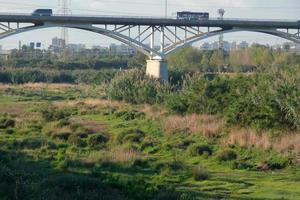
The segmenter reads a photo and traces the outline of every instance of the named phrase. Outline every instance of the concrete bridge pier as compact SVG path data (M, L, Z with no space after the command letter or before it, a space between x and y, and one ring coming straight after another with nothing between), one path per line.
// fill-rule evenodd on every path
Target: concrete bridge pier
M164 59L149 59L151 60L147 60L146 74L151 77L158 78L159 78L165 81L168 81L168 72L167 61Z

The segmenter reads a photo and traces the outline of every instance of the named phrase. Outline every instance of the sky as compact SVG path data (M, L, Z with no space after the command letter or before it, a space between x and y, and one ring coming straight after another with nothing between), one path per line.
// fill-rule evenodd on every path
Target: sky
M202 11L209 12L212 17L216 17L218 8L226 9L225 18L269 19L275 19L300 20L300 0L168 0L168 16L175 17L177 11ZM70 8L73 15L93 15L126 16L165 16L165 0L71 0ZM16 48L20 40L24 45L30 42L42 42L46 47L51 43L51 39L56 36L60 37L62 31L58 28L38 30L24 33L0 40L0 45L5 49ZM30 13L37 8L50 8L54 10L54 13L59 13L59 0L0 0L0 13ZM111 43L120 43L97 34L88 32L70 29L69 32L69 43L83 43L89 46L96 45L107 46ZM275 44L279 44L285 42L283 39L258 33L246 33L242 32L238 33L227 34L223 37L228 41L238 41L236 42L246 41L250 43ZM208 42L217 41L219 37L215 37L208 40L195 44L200 45L204 42Z

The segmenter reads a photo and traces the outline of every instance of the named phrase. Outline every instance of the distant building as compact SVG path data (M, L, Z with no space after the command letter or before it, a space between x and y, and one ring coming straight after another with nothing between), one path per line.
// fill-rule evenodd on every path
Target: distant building
M249 47L249 44L246 42L245 41L241 42L238 46L238 48L243 49L245 49Z
M224 51L229 52L235 50L239 47L240 49L240 45L244 47L242 48L247 48L245 47L249 44L248 43L246 44L242 43L239 45L238 46L236 42L231 42L231 43L227 41L224 41L223 43L223 47ZM204 43L200 46L201 51L202 50L212 50L219 49L219 43L217 42L210 43L206 42Z
M205 42L205 43L202 44L200 48L202 50L207 50L205 51L210 50L211 50L211 46L210 43Z
M11 52L11 50L3 50L2 46L0 44L0 60L8 60L10 56Z
M231 43L230 43L226 41L223 42L223 47L224 51L229 52L231 51Z
M213 42L211 45L211 49L219 49L219 42Z
M65 46L66 44L65 40L64 40L60 38L56 37L52 39L52 42L49 48L52 52L56 53L60 53Z
M237 49L237 43L236 42L232 42L231 45L231 51L233 51Z
M109 53L113 55L132 55L136 53L136 50L124 44L117 45L115 44L111 44L109 47Z
M79 52L86 49L86 48L85 44L68 44L67 47L68 49L74 52Z
M29 47L31 48L29 49L34 49L35 47L35 43L34 42L30 42Z

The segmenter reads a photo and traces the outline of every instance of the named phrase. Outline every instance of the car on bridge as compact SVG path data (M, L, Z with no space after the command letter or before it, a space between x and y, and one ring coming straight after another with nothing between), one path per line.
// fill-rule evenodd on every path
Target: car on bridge
M205 12L195 12L183 11L181 12L177 12L177 20L186 20L191 21L204 20L208 20L209 18L209 13Z
M52 9L36 9L32 14L32 16L52 16L53 14Z

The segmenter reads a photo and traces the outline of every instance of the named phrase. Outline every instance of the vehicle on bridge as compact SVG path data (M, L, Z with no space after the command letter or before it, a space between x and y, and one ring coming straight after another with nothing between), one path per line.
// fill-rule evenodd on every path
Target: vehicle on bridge
M183 11L181 12L177 12L177 20L187 20L191 21L200 20L208 20L209 18L209 13L205 12L195 12Z
M32 14L32 16L52 16L53 14L52 9L36 9Z

